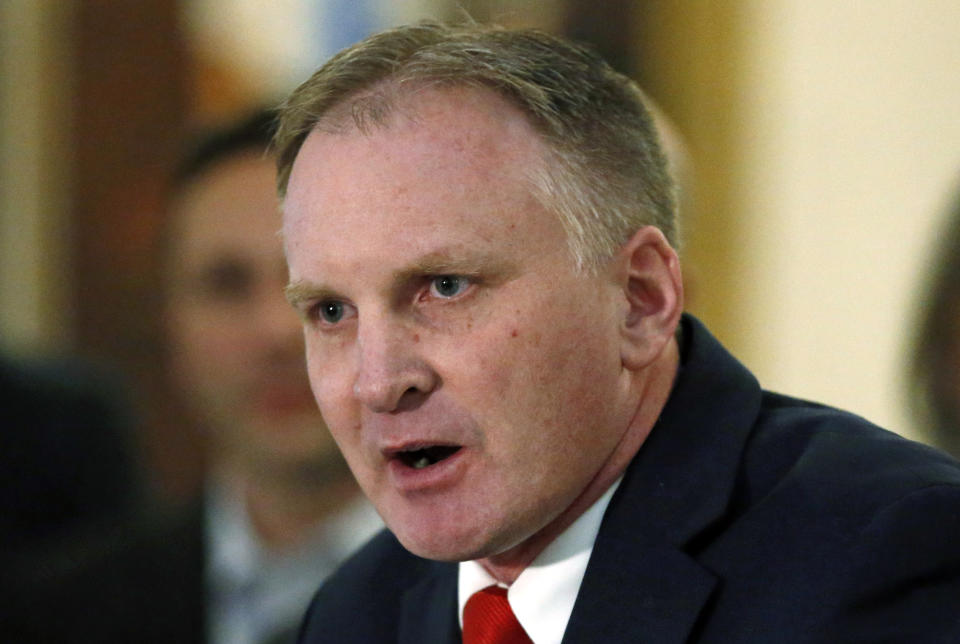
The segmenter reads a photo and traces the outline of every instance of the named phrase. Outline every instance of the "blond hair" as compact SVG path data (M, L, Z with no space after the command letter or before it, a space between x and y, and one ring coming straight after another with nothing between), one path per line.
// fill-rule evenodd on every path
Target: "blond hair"
M520 109L546 144L547 156L543 167L530 170L533 191L544 206L557 214L568 236L571 251L581 267L592 268L613 255L642 226L655 225L675 247L677 240L674 188L643 94L636 84L616 71L589 49L535 30L512 30L480 25L448 26L430 21L378 33L337 54L291 94L281 107L274 144L277 155L278 193L284 198L293 164L306 136L317 126L329 126L348 116L361 131L367 131L371 121L381 124L392 107L389 88L436 86L471 86L493 90Z

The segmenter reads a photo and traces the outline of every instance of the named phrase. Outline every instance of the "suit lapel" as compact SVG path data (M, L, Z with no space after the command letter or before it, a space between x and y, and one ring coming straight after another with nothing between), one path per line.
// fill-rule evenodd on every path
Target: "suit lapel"
M598 543L596 548L605 547L604 556L591 563L580 589L572 615L563 639L563 644L589 644L595 642L655 642L659 644L679 644L687 640L716 583L716 579L688 556L673 547L647 547L638 556L635 544Z
M440 644L460 644L460 630L457 612L457 564L430 562L430 571L422 580L404 593L402 599L398 638L399 644L421 644L425 642Z
M684 317L684 360L671 396L653 431L631 464L605 514L563 642L569 644L602 641L650 641L660 643L687 642L717 582L694 558L696 538L723 518L729 504L742 452L760 409L761 393L758 383L694 318Z

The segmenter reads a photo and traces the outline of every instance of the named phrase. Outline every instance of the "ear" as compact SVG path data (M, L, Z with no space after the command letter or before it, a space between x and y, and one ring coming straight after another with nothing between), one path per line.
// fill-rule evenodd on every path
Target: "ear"
M683 289L679 258L660 230L650 225L638 230L615 257L618 284L625 299L625 307L620 321L621 359L624 366L632 370L640 370L654 361L673 338L683 309Z

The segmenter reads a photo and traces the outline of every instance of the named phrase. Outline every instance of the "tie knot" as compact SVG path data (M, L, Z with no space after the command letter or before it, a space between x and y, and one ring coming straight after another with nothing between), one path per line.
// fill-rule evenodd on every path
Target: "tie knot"
M507 589L496 585L492 585L474 593L465 604L463 614L463 644L532 644L532 642L518 621L509 604L507 597Z

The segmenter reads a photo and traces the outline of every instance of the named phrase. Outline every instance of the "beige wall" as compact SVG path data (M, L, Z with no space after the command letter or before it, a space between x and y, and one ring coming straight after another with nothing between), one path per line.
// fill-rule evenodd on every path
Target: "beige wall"
M22 354L63 350L70 341L72 321L68 293L71 284L68 254L66 144L70 122L68 103L70 77L67 62L69 16L74 4L68 0L12 0L0 3L0 159L0 346Z
M906 415L901 382L905 336L913 318L925 256L949 193L960 175L960 5L955 0L753 0L742 5L743 55L740 140L742 164L733 176L747 235L745 249L749 258L745 316L751 320L749 337L736 337L742 355L767 386L841 405L908 435L921 436Z
M915 292L940 212L960 168L960 4L954 0L673 0L644 5L648 14L637 39L644 55L653 57L655 96L686 131L695 157L698 192L686 250L695 269L696 308L726 343L771 387L845 406L913 436L898 381L904 340L916 304ZM3 35L3 156L0 160L0 334L10 343L43 346L63 344L71 328L64 292L70 284L61 229L65 182L55 152L62 129L55 123L64 89L52 80L70 80L63 68L63 8L71 3L15 1L0 4Z

